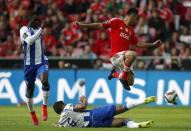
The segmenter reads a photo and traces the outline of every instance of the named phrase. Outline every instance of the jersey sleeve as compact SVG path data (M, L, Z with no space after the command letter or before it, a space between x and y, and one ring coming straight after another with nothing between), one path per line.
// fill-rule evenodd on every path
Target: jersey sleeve
M69 110L73 111L74 107L74 105L70 103L71 104L67 104L64 109L64 111Z
M114 18L110 19L106 21L103 22L102 25L103 28L114 28L118 26L121 20L117 18Z
M31 44L30 45L34 43L34 41L38 39L42 32L42 28L39 28L32 36L28 30L29 29L25 26L23 26L20 30L20 37L23 42L24 40L27 44Z
M21 41L25 41L26 43L26 40L24 39L28 39L26 38L31 36L32 35L28 32L28 28L25 26L23 26L20 30L20 35Z

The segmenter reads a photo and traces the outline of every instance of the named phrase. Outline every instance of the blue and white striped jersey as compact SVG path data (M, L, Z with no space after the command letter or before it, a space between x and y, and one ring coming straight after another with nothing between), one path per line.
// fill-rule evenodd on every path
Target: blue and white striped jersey
M75 112L73 108L74 108L74 105L70 103L71 104L67 104L63 110L60 116L60 118L58 122L58 125L61 127L87 127L89 125L90 121L91 120L86 120L85 117L87 117L91 118L90 113L92 111L88 110L90 111L87 110L83 112Z
M20 29L20 37L24 52L24 65L36 65L42 63L43 61L48 60L44 53L43 49L42 38L41 34L42 32L42 28L35 29L30 27L24 26Z

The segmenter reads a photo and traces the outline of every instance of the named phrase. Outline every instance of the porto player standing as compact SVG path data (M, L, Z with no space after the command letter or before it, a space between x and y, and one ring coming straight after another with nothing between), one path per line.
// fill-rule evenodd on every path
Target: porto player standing
M43 95L43 104L41 108L42 110L42 120L46 121L48 117L47 109L47 105L49 94L49 88L50 90L48 79L48 60L43 51L42 36L42 31L46 24L45 20L41 22L40 18L36 16L34 16L30 21L28 26L23 26L20 30L20 37L24 52L24 77L26 84L26 94L27 102L26 102L31 115L32 121L34 125L38 125L39 123L35 112L33 108L33 95L35 84L36 77L39 77L41 81L42 85Z
M79 27L83 28L94 29L110 29L111 31L110 39L111 41L111 52L110 50L111 62L114 67L111 71L110 76L109 74L108 79L116 78L120 78L119 79L125 89L130 90L130 85L133 85L134 81L134 75L132 71L131 70L131 66L134 61L136 57L136 52L131 50L132 49L137 47L139 48L143 48L156 47L160 46L161 42L162 41L158 40L153 43L139 43L133 29L134 26L136 26L139 17L137 9L133 8L130 8L128 12L126 17L124 19L114 18L113 18L102 23L88 23L90 24L82 23L77 21L76 23ZM121 71L119 74L116 70L116 68L120 69Z

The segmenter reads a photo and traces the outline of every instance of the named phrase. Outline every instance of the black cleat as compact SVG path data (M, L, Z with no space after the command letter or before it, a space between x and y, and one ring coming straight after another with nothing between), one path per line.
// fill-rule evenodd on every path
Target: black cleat
M127 80L119 79L119 80L121 83L124 89L128 90L129 92L131 89L129 85L128 86L128 81Z
M109 75L108 76L108 80L110 80L115 77L112 76L114 75L112 74L116 72L115 69L112 69Z

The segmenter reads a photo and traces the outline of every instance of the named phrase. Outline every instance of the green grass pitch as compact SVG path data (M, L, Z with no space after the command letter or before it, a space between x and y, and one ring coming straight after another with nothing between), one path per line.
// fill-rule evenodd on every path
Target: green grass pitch
M151 128L143 129L128 129L124 127L122 128L88 128L84 129L76 128L69 128L53 127L54 123L58 120L58 115L54 113L52 108L50 106L49 109L49 117L48 121L44 122L45 121L41 121L40 116L41 114L40 107L35 107L39 119L40 125L36 127L32 126L27 107L23 106L0 106L0 131L99 131L115 131L139 130L148 131L146 130L157 131L166 131L170 130L175 131L182 131L182 130L186 131L191 131L191 107L139 107L135 109L130 110L125 113L118 116L116 117L129 118L130 118L136 121L153 120L154 120L154 124Z

